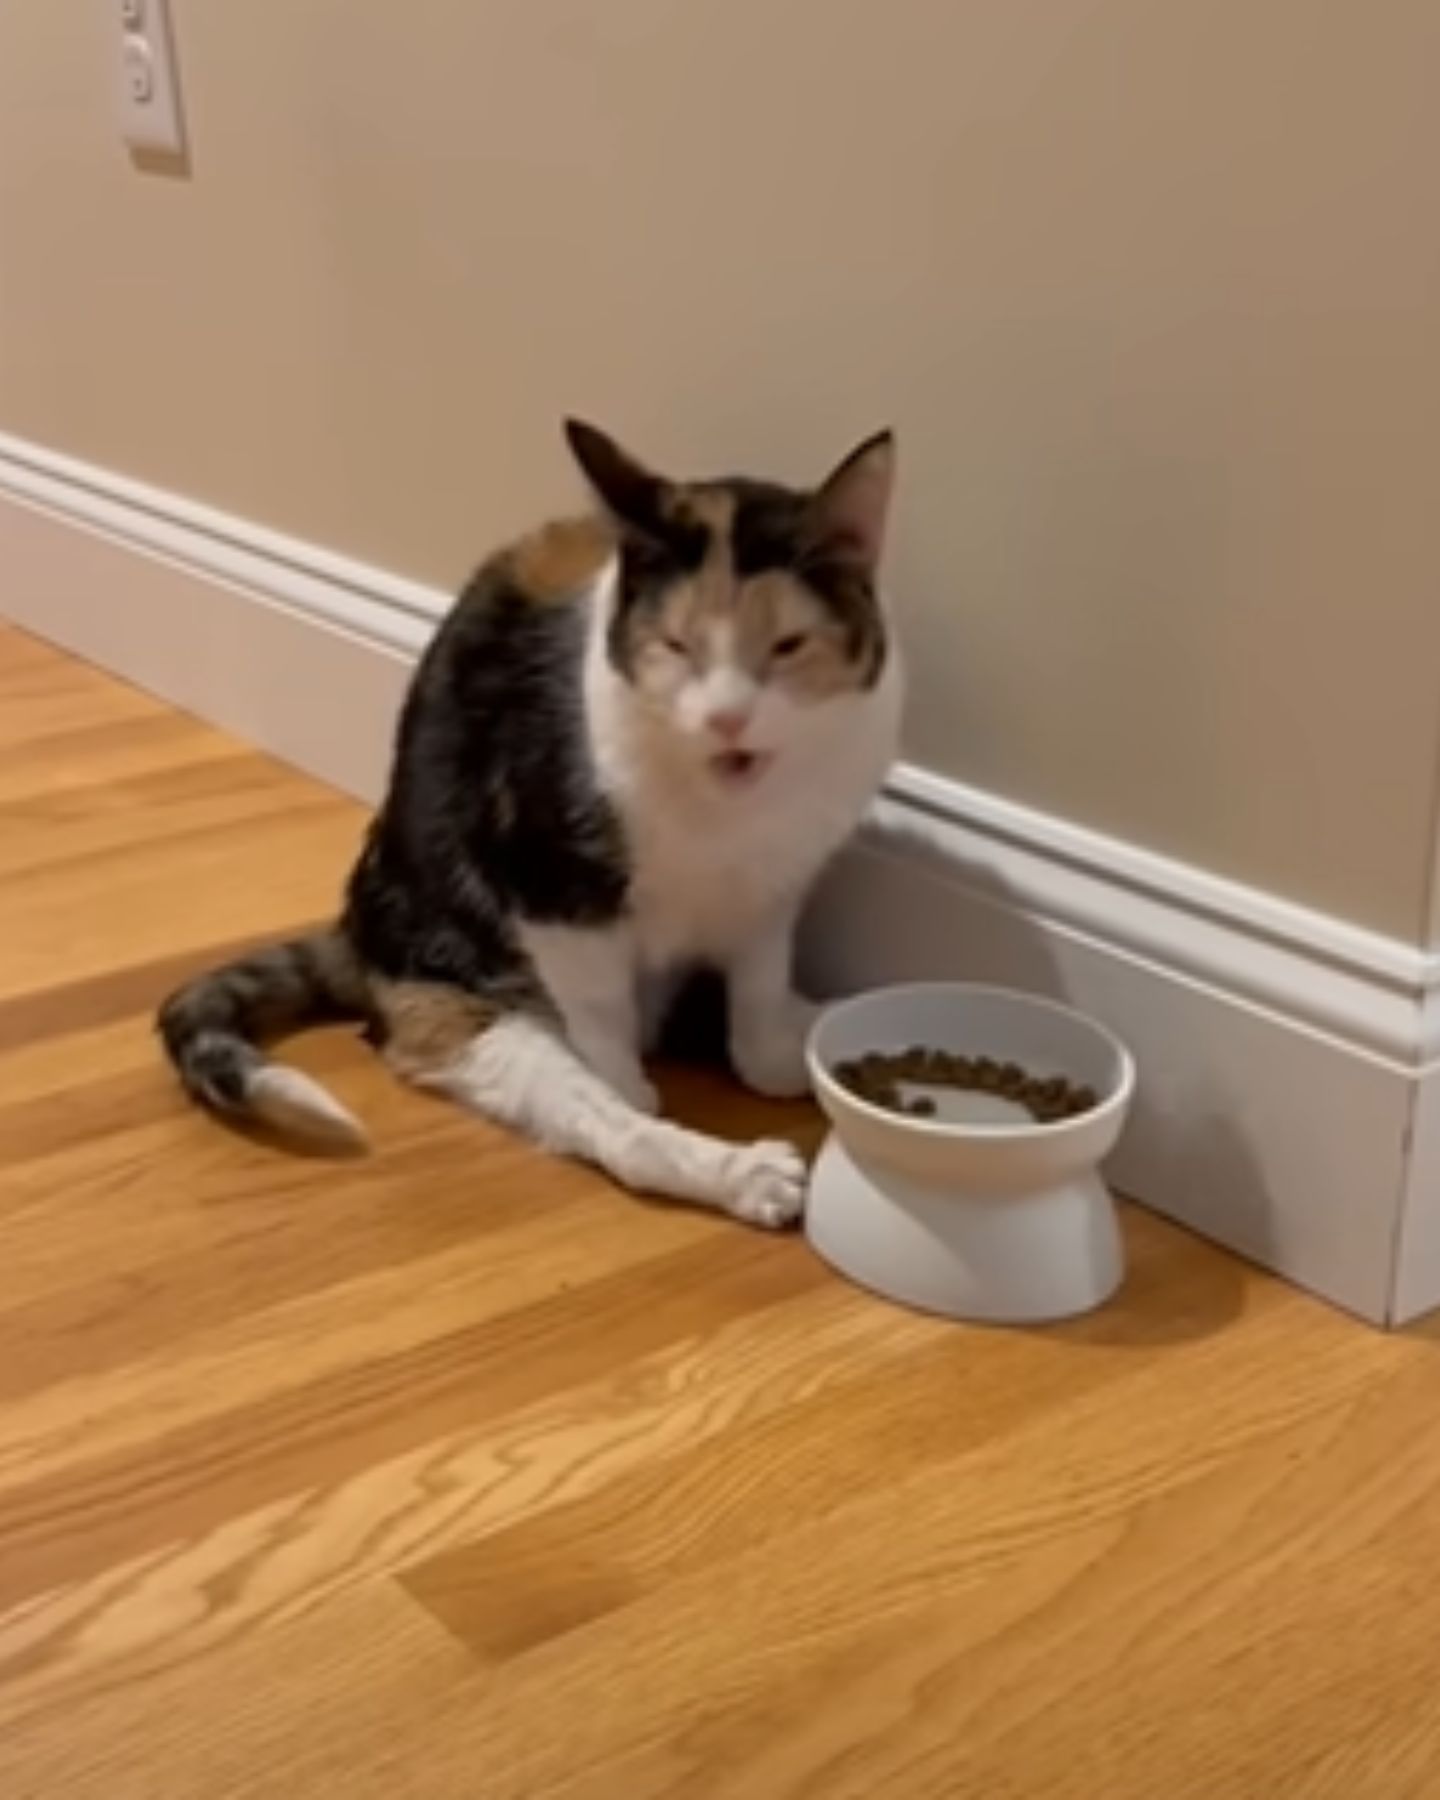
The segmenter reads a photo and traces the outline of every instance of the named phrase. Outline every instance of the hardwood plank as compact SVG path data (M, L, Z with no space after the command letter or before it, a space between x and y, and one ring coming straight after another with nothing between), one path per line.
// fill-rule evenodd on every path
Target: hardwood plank
M98 1678L132 1680L209 1655L243 1629L303 1611L343 1590L604 1489L648 1461L729 1434L883 1366L936 1327L911 1319L902 1333L878 1310L855 1310L831 1283L792 1300L708 1329L701 1320L686 1337L490 1420L436 1437L319 1490L302 1490L185 1540L45 1593L13 1610L0 1637L0 1732L39 1709L69 1707Z
M1085 1749L1092 1690L1113 1681L1117 1713L1152 1662L1148 1613L1128 1610L1133 1591L1177 1583L1176 1637L1193 1632L1184 1671L1202 1689L1231 1656L1234 1613L1207 1605L1219 1566L1233 1568L1249 1605L1258 1579L1228 1533L1262 1511L1256 1496L1299 1471L1286 1499L1311 1491L1340 1432L1397 1366L1392 1347L1376 1337L1357 1358L1346 1321L1307 1337L1305 1370L1256 1401L1250 1372L1218 1338L1200 1338L1120 1383L1078 1395L1059 1417L1050 1410L925 1469L897 1460L893 1481L812 1519L770 1496L792 1527L748 1547L737 1532L726 1555L665 1576L632 1603L515 1658L498 1671L484 1716L438 1720L437 1743L460 1764L516 1770L514 1795L847 1794L1047 1793L1154 1793L1168 1768L1164 1742L1150 1742L1151 1765L1101 1756L1106 1780L1070 1785L1062 1745ZM1043 1781L1006 1788L1008 1759L1052 1702L1070 1708L1065 1733L1051 1743ZM1257 1314L1249 1330L1256 1355L1277 1354L1294 1336L1284 1302ZM1223 1494L1207 1579L1195 1535ZM1155 1537L1145 1523L1174 1509L1186 1525ZM683 1535L683 1514L655 1518L657 1532ZM1040 1660L1049 1674L1032 1689L1018 1672ZM543 1714L555 1723L542 1739L521 1724ZM932 1721L917 1753L912 1739L917 1712ZM1014 1728L994 1722L1002 1699L1015 1707ZM782 1783L768 1773L771 1750L788 1771ZM995 1658L1003 1671L992 1684L982 1673ZM1323 1488L1322 1518L1337 1496ZM394 1772L407 1747L393 1743Z
M138 961L153 961L185 948L264 932L272 919L324 916L337 904L341 884L358 842L352 810L302 793L289 814L269 820L264 832L265 862L257 863L257 840L235 826L219 826L154 844L142 858L123 846L56 868L39 868L8 878L0 892L0 930L7 946L0 974L0 1000L34 992L57 980L67 981L112 970L120 944ZM190 902L197 892L207 896L203 913ZM148 816L136 818L136 831L148 830Z
M384 1354L297 1383L277 1364L265 1397L166 1431L162 1419L153 1438L74 1468L43 1469L0 1494L0 1540L8 1549L0 1574L0 1607L165 1542L178 1530L192 1535L284 1493L344 1479L365 1464L395 1455L427 1437L495 1417L592 1372L601 1357L624 1361L795 1295L824 1277L798 1252L732 1236L730 1244L701 1243L615 1271L608 1279L586 1283L410 1345L402 1337Z
M406 1774L383 1790L369 1785L362 1746L382 1718L422 1739L426 1717L444 1695L476 1701L474 1671L461 1649L390 1584L373 1583L348 1590L324 1606L233 1635L216 1654L166 1672L158 1682L111 1680L98 1670L84 1699L0 1735L0 1790L11 1800L204 1800L213 1795L246 1796L373 1794L422 1795L428 1800L471 1800L485 1790L480 1772L466 1773L446 1790L429 1780L423 1748Z
M1104 1314L1047 1331L997 1334L986 1343L984 1384L973 1381L974 1337L935 1320L914 1326L909 1343L891 1332L887 1354L873 1353L870 1367L808 1396L796 1396L783 1412L659 1457L564 1507L550 1506L405 1571L405 1586L489 1661L503 1660L699 1571L776 1539L787 1545L833 1511L893 1488L898 1468L912 1475L1001 1441L1090 1393L1143 1372L1128 1345L1111 1343ZM1131 1217L1127 1234L1137 1278L1170 1313L1175 1342L1206 1338L1236 1302L1234 1263L1216 1251L1200 1254L1143 1218Z
M137 690L111 682L87 666L37 655L20 666L6 665L0 709L0 750L39 736L82 728L102 715L107 722L150 718L162 710L159 702Z
M100 784L34 791L0 803L0 878L8 882L27 875L43 880L73 864L93 866L98 859L133 856L136 817L145 817L149 844L213 832L238 821L293 816L298 812L334 812L336 802L321 796L308 803L298 802L290 772L250 756L235 754L122 777ZM28 897L20 888L17 901L23 908ZM74 871L81 878L90 871L81 866Z
M112 783L182 767L197 769L209 763L251 758L252 753L218 733L197 737L195 722L175 713L159 712L36 734L6 745L0 764L0 805L24 801L36 795L62 795L76 789L105 789Z

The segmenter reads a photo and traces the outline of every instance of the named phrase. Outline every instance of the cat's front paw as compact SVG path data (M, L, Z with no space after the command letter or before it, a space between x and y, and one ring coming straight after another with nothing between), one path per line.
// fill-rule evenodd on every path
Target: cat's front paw
M731 1039L731 1062L741 1081L753 1091L770 1098L785 1099L806 1096L812 1090L805 1049L819 1008L795 997L772 1017L740 1023Z
M742 1221L764 1229L780 1230L797 1222L803 1214L808 1173L805 1159L791 1143L764 1139L734 1152L733 1188L725 1203L726 1210Z

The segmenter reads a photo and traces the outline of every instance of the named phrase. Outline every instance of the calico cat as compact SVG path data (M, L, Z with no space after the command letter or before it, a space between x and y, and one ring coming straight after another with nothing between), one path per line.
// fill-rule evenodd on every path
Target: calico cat
M742 478L679 484L652 473L594 427L570 422L567 438L601 505L596 516L550 525L484 563L441 626L419 665L400 719L390 788L354 870L336 927L254 955L180 989L159 1011L159 1032L189 1094L208 1108L315 1136L363 1143L360 1124L308 1076L265 1059L259 1045L310 1022L363 1020L395 1071L551 1148L592 1162L630 1188L720 1207L758 1226L780 1227L800 1215L806 1171L796 1149L778 1141L736 1146L660 1121L642 1062L678 977L699 964L721 971L728 986L730 1055L739 1078L768 1096L803 1093L810 1008L791 988L792 928L811 881L854 826L894 755L903 676L875 579L894 471L889 433L865 441L811 493Z

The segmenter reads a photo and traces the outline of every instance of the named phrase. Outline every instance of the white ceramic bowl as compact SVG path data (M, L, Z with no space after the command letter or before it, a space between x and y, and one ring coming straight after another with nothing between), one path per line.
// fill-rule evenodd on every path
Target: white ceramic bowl
M1108 1300L1122 1280L1123 1257L1114 1204L1098 1172L1125 1124L1136 1084L1132 1057L1114 1035L1084 1016L1048 1001L1011 991L951 983L932 983L877 990L840 1003L823 1013L812 1034L808 1054L816 1093L834 1128L816 1164L806 1215L807 1236L816 1250L845 1275L895 1301L956 1318L1030 1324L1081 1314ZM1095 1110L1051 1125L1037 1123L1023 1109L996 1096L930 1089L937 1115L923 1118L893 1113L858 1098L834 1079L835 1065L871 1052L893 1053L917 1046L1017 1063L1033 1076L1063 1076L1097 1092Z

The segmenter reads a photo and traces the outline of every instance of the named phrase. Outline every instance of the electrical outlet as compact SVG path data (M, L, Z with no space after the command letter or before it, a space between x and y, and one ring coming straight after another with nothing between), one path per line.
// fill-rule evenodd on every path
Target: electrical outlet
M122 136L134 149L183 154L186 146L167 0L104 0L117 31L116 62L119 117Z

